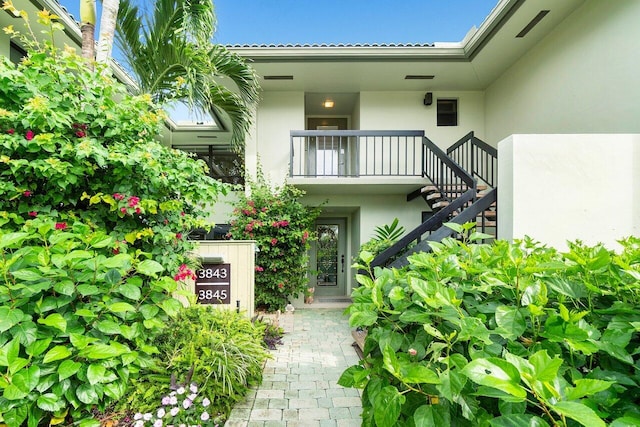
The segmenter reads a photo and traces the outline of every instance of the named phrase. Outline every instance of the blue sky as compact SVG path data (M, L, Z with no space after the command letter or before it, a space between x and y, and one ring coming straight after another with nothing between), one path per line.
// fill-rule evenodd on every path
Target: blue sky
M479 26L496 4L496 0L279 0L214 0L219 28L214 41L221 44L275 44L298 43L422 43L460 41L472 26ZM79 0L58 0L78 19ZM150 4L152 0L138 0Z

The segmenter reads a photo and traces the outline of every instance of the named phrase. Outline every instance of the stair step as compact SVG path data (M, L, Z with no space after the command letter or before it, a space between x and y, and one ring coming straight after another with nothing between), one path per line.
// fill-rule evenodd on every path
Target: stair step
M437 192L433 192L433 193L428 194L425 196L425 200L428 201L433 201L439 199L443 198L442 197L441 193Z
M449 201L445 200L441 200L431 205L432 210L438 210L443 208L449 205L450 203Z
M477 227L481 227L484 225L484 227L497 227L497 221L492 221L488 220L484 221L484 224L483 223L481 220L478 220L476 224Z

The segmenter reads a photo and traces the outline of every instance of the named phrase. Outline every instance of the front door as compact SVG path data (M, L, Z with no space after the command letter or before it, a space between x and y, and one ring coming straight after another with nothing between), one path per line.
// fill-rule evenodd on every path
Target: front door
M312 284L315 286L315 296L346 296L346 281L349 264L346 258L346 220L343 218L319 218L316 223L316 230L318 238L315 244L311 256L312 268L317 274L311 277Z

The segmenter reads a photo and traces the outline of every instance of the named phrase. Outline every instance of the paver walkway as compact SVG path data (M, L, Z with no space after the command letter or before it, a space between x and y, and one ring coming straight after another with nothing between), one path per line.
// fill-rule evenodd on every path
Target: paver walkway
M337 384L339 377L347 367L358 363L359 357L352 345L354 341L343 308L297 309L293 314L281 314L279 322L285 333L282 345L272 352L273 358L266 362L262 384L248 395L246 399L235 406L225 426L229 427L288 426L361 426L361 410L360 390L343 387Z

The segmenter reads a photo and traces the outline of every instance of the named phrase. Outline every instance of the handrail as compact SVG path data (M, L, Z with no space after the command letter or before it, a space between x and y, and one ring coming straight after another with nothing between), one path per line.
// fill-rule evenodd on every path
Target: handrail
M378 177L387 176L420 177L423 160L420 156L421 146L425 131L415 130L404 131L397 130L293 130L290 133L290 150L289 177L296 178L334 177L338 178L351 177Z
M427 177L439 190L443 198L449 201L449 204L437 212L430 218L408 233L394 244L374 258L371 264L372 267L386 264L390 259L398 254L414 241L420 241L424 235L438 229L456 211L461 211L466 206L473 201L477 193L475 179L450 158L446 154L443 150L426 137L423 137L423 176ZM463 193L454 199L449 195Z
M402 257L394 261L387 266L390 268L401 268L409 264L408 257L413 254L419 252L428 252L433 249L428 242L437 242L441 241L445 238L451 236L455 231L447 226L442 226L416 245L408 250ZM477 216L488 208L497 201L497 188L493 188L484 196L468 207L448 222L463 224L470 221L474 221ZM373 267L378 256L372 263ZM440 214L441 210L436 215Z
M470 172L472 176L477 177L483 182L491 187L495 187L497 183L497 149L474 136L473 131L463 137L447 149L446 154L457 162L461 167Z

